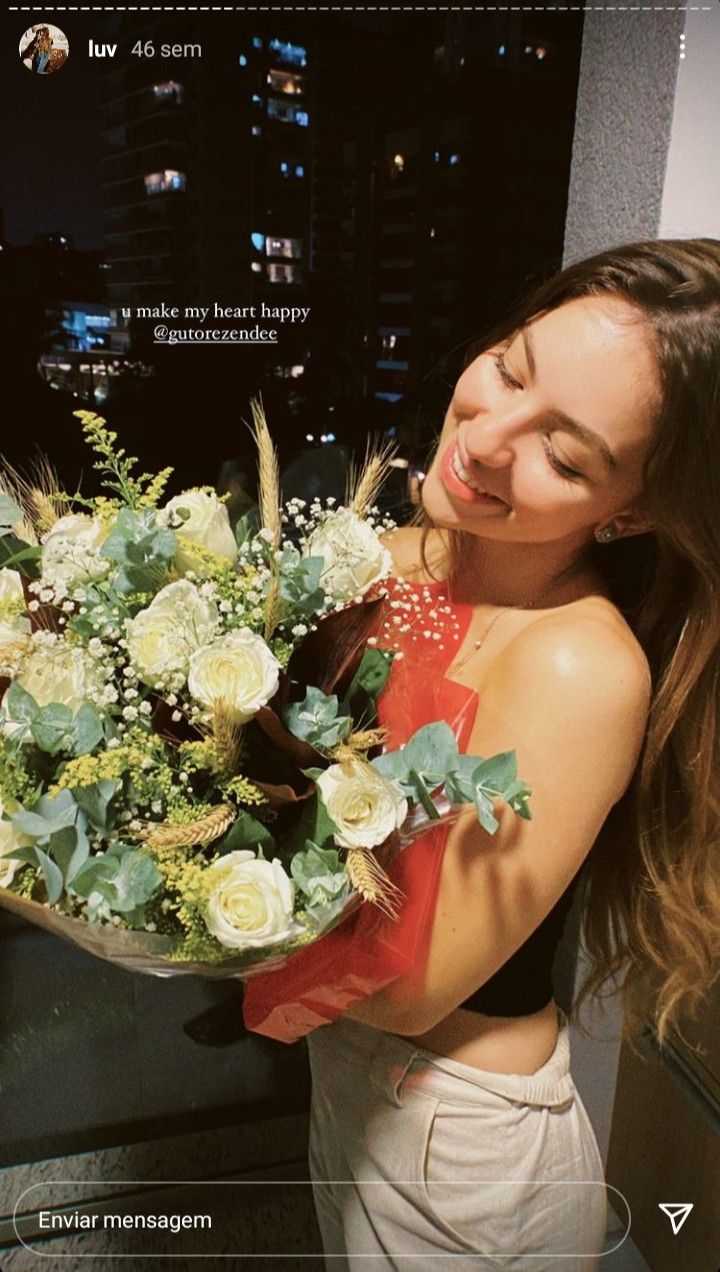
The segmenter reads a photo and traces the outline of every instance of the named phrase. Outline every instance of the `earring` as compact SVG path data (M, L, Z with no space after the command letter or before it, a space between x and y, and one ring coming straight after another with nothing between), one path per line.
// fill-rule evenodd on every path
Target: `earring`
M613 524L611 522L609 525L601 529L595 531L595 538L598 543L608 543L616 537L616 530Z

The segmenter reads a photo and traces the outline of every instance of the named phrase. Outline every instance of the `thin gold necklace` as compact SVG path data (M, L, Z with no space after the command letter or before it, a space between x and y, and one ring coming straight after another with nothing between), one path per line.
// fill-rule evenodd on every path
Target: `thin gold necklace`
M538 597L527 603L514 605L508 605L500 607L480 636L474 642L470 649L459 662L453 663L448 670L448 675L462 670L470 659L475 655L482 646L495 623L502 614L510 610L535 609L540 603L557 584L557 579L542 591ZM448 578L448 599L451 600L451 590L450 581Z

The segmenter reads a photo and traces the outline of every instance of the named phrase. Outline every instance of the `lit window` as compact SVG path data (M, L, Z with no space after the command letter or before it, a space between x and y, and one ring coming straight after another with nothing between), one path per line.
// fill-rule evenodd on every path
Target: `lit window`
M267 271L268 281L272 283L291 283L299 280L299 271L297 266L283 263L273 262L269 262L267 266Z
M265 242L265 249L268 255L277 256L292 259L301 259L302 255L302 241L300 238L274 237L267 236Z
M252 93L252 100L253 104L262 104L263 99L258 93Z
M262 267L261 263L256 261L251 261L251 271L257 273L262 272Z
M238 58L238 65L243 67L247 66L248 62L247 58L244 54L240 54Z
M547 55L547 48L544 46L536 46L535 51L535 55L538 60L544 60Z
M262 252L265 247L265 236L259 232L253 232L250 237L253 247L258 251Z
M295 164L294 175L300 178L304 178L305 174L304 164Z
M261 126L257 125L253 125L251 131L252 135L256 137L261 136L262 132Z
M501 44L498 48L498 54L503 57L506 53L506 48L505 44Z
M167 169L161 172L146 174L144 178L146 193L150 195L162 194L175 191L184 191L186 187L186 178L185 174L176 170Z
M381 346L383 352L388 352L394 349L397 343L397 338L396 334L386 335L381 337Z
M304 90L304 77L298 73L274 69L269 69L267 76L267 83L274 91L292 95L298 94L302 94Z
M459 153L452 153L449 157L449 166L457 166L460 161L460 157Z
M262 48L263 44L262 38L258 36L254 36L252 41L253 47L257 49Z
M308 126L309 121L308 112L289 102L270 99L267 103L267 117L284 122L294 123L304 127Z
M430 238L434 238L436 234L436 227L432 226L430 229L429 234Z
M303 68L307 65L307 52L305 48L276 38L270 40L268 46L271 52L275 53L280 61Z
M288 177L290 170L289 163L286 161L281 161L279 166L280 168L280 173L284 176Z
M441 154L439 150L435 150L433 156L433 158L434 162L439 163L441 159Z
M394 155L392 160L393 166L397 172L402 172L404 169L405 163L403 155L398 153Z
M177 104L182 104L184 97L184 92L183 85L173 80L154 85L153 90L155 99L159 101L166 101L170 100Z

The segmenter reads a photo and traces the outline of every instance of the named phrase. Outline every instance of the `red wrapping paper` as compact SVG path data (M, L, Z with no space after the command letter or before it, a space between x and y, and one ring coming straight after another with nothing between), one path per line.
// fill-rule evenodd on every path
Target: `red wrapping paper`
M387 872L402 894L398 918L392 919L366 901L339 926L294 955L279 970L255 975L246 983L243 1006L245 1028L290 1043L336 1018L351 1004L372 994L427 958L448 823L424 830L393 862ZM477 694L443 675L462 642L471 614L471 607L457 604L447 609L443 583L416 588L418 615L410 632L396 638L402 657L393 663L390 676L377 704L379 721L389 730L387 749L396 749L423 725L442 719L451 725L461 751L466 749L476 712ZM440 639L425 638L422 630L441 632ZM436 617L422 621L422 611L431 611Z

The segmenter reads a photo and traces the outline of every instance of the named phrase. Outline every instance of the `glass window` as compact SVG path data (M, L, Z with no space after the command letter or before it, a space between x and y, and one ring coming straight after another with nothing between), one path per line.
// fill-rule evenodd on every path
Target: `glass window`
M254 36L252 42L254 48L258 49L263 47L263 42L262 38L258 36Z
M305 174L305 169L303 164L295 164L294 175L299 178L304 178Z
M242 67L247 66L248 62L247 57L243 54L238 55L238 65Z
M176 191L184 191L186 187L186 178L185 174L176 170L167 169L161 172L146 174L144 178L146 192L149 196Z
M304 91L304 77L297 73L283 70L273 69L269 69L267 76L267 83L274 91L292 95L302 94Z
M269 99L267 103L267 113L268 117L279 121L295 123L301 126L308 126L309 120L307 112L291 102Z
M280 61L303 68L307 65L307 50L302 46L298 45L276 38L272 38L269 42L268 48L273 52Z
M155 99L159 101L170 101L178 105L183 103L184 97L184 89L182 84L174 80L170 80L153 86L153 91Z
M262 252L265 247L265 236L259 232L253 232L251 235L251 241L254 248L258 251Z
M278 237L267 236L265 242L265 248L268 255L293 259L302 259L302 241L300 238Z
M251 271L257 273L262 272L262 266L260 262L256 261L251 261Z
M294 265L276 262L269 262L267 266L267 271L268 281L272 283L290 283L299 281L299 268Z
M257 125L253 125L251 131L252 135L256 137L261 136L262 132L261 126Z

